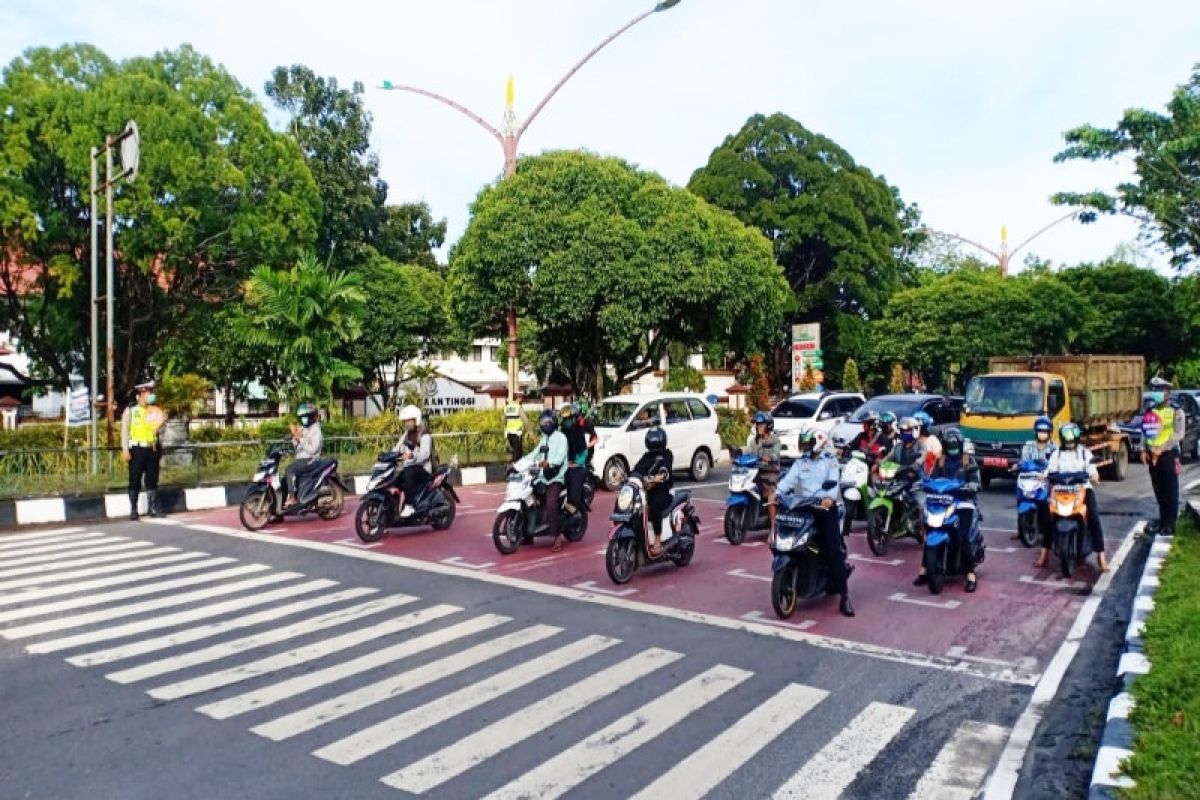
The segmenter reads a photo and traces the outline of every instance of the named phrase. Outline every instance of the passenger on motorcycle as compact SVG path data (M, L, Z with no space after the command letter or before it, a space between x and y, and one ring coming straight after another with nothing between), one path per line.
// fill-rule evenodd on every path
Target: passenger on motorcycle
M775 530L776 506L776 492L779 480L781 447L781 442L774 432L774 419L768 412L758 411L752 419L755 435L751 445L752 452L759 460L758 482L761 488L763 502L766 508L768 517L768 530L772 535Z
M567 403L560 410L561 430L568 442L568 468L566 474L566 488L568 497L567 512L573 514L582 504L583 493L586 476L586 467L588 459L589 444L595 435L594 429L571 403Z
M840 594L839 610L844 616L853 617L855 613L848 591L849 570L847 569L844 542L839 530L836 502L839 479L839 466L836 458L818 449L818 437L812 430L802 430L798 435L799 455L778 486L778 501L789 508L799 500L815 496L820 498L820 507L814 510L814 523L820 534L821 555L828 573L828 587L830 592ZM774 544L775 530L769 533L768 544Z
M1027 442L1023 445L1019 461L1033 461L1040 460L1048 462L1052 454L1058 450L1057 446L1052 440L1053 424L1047 416L1038 416L1033 425L1034 439ZM1037 512L1039 528L1044 532L1048 531L1050 527L1049 505L1047 501L1039 503ZM1011 539L1020 539L1020 532L1012 534ZM1017 464L1011 469L1016 470Z
M414 502L431 479L432 453L432 437L422 426L422 415L420 409L413 405L407 405L400 411L399 418L404 431L392 451L400 454L400 460L405 464L399 476L405 504L400 513L400 518L407 518L414 513Z
M667 434L662 428L656 427L648 431L645 436L646 451L634 466L630 474L640 477L643 481L647 514L653 530L654 538L653 543L649 543L647 549L652 557L657 558L662 552L661 538L663 518L670 506L671 496L673 461L673 453L667 446Z
M880 430L880 415L875 412L868 412L862 419L862 429L846 446L846 454L856 451L860 451L870 457L871 445L877 440Z
M299 499L297 475L321 455L323 442L323 434L316 409L307 402L301 402L296 409L299 425L292 424L290 428L292 436L294 458L285 471L285 490L291 494L293 504Z
M1049 458L1048 474L1080 472L1087 472L1092 483L1100 481L1092 452L1081 443L1081 432L1078 425L1069 422L1062 425L1059 430L1061 448L1054 451ZM1089 484L1086 495L1087 523L1093 550L1096 554L1100 571L1107 572L1109 567L1104 550L1104 537L1094 488ZM1043 533L1043 543L1034 567L1044 567L1048 559L1052 533L1051 526L1046 526Z
M929 476L942 454L942 444L938 438L931 434L932 419L925 411L918 411L913 416L919 425L918 438L922 452L922 469L925 476Z
M551 552L562 551L562 539L559 500L565 479L568 459L568 442L566 437L558 428L558 421L554 412L548 409L541 412L538 419L538 426L541 436L533 451L522 459L535 463L539 470L534 482L538 486L544 486L543 502L548 532L555 537Z
M964 482L963 492L974 498L981 486L979 465L966 449L960 431L950 428L941 435L943 451L929 477L958 479ZM960 540L967 549L968 557L972 562L967 573L965 583L965 592L974 593L977 587L977 577L974 569L979 564L973 560L977 551L975 545L970 539L975 510L970 508L960 508L958 512L958 529ZM928 581L925 565L921 565L919 576L912 583L917 586L925 585Z
M889 457L893 450L898 436L896 428L897 419L894 413L886 411L879 414L878 419L878 432L870 444L868 453L872 467Z

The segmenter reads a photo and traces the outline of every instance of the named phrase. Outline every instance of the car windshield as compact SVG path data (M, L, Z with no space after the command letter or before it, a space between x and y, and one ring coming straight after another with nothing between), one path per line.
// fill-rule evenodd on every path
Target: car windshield
M899 419L913 414L921 408L922 401L903 398L873 398L857 409L848 420L852 422L860 422L869 414L873 412L880 414L890 412Z
M811 418L817 413L817 402L809 400L789 399L783 401L776 406L772 413L775 418L794 419Z
M965 409L967 413L1007 416L1040 415L1045 413L1045 384L1042 378L1034 376L993 376L977 376L968 383L965 399Z
M595 406L589 416L590 420L596 428L614 428L622 426L630 417L639 406L635 403L614 401L612 402L606 401Z

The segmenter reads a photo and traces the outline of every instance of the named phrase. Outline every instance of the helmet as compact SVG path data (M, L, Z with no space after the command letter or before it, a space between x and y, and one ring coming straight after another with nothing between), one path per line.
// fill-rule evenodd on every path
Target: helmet
M869 427L875 429L879 429L881 422L881 415L875 411L870 411L863 416L861 421L864 427L864 428Z
M310 427L316 420L317 415L315 408L310 404L306 402L302 402L297 407L296 412L298 420L303 427Z
M944 451L948 457L957 457L963 454L964 448L964 442L960 432L957 429L951 428L941 433L940 438Z
M812 429L801 429L797 435L797 445L801 454L802 455L810 453L815 449L817 444L815 434Z
M905 417L899 421L898 427L901 439L906 442L910 442L915 439L920 426L919 422L914 417Z
M1078 425L1072 422L1069 422L1062 425L1059 430L1060 439L1064 447L1074 446L1079 440L1081 436L1081 431Z
M827 442L828 437L822 430L817 430L812 433L813 447L813 452L818 453L823 450Z
M923 411L918 411L912 417L918 422L921 434L928 434L933 423L933 420L930 415Z
M549 435L556 431L558 427L558 421L554 412L546 408L539 414L538 425L540 431L545 435Z
M421 426L422 414L419 408L414 405L407 405L399 412L399 419L402 425L407 421L412 420L416 426Z
M757 425L764 424L768 432L773 431L774 425L773 417L768 412L759 411L753 416L752 423L756 432L757 430Z
M566 403L560 408L559 413L562 428L565 430L573 428L575 423L576 411L575 407L570 403Z
M1040 440L1045 441L1049 439L1053 432L1053 426L1051 420L1045 416L1039 416L1034 423L1033 429L1036 438ZM1046 434L1044 440L1042 434Z
M879 415L879 422L882 429L886 431L895 427L897 422L896 414L886 410Z
M578 413L581 417L585 417L589 414L590 410L590 406L587 400L581 399L578 404Z
M645 436L645 446L648 451L655 452L659 452L665 450L667 446L667 436L665 431L661 428L656 428L649 429Z

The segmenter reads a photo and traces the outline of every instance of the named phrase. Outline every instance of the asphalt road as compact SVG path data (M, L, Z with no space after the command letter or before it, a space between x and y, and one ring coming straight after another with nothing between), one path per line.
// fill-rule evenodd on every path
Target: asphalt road
M370 548L355 543L350 511L335 523L295 522L253 535L240 531L230 510L185 514L166 521L87 526L79 530L0 533L0 770L4 798L549 797L911 797L971 797L987 775L1096 576L1082 568L1069 584L1031 569L1033 554L1008 537L1013 524L1011 485L999 483L982 501L989 548L977 595L952 586L936 598L910 585L917 547L899 542L884 564L869 560L861 532L849 539L858 566L852 584L859 617L845 621L829 599L804 606L789 625L771 620L766 547L719 545L723 489L715 485L694 488L705 524L692 566L645 569L618 595L604 574L602 550L611 495L601 494L587 538L556 557L540 544L503 558L492 547L489 529L501 486L460 489L464 504L451 531L399 533ZM1147 505L1144 471L1100 491L1111 552Z

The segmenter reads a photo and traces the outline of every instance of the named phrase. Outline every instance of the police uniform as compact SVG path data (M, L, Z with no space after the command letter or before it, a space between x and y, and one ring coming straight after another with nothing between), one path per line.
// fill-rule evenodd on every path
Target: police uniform
M525 427L525 422L523 410L520 404L513 399L504 406L505 432L510 452L510 460L514 463L522 458L523 452L523 438Z
M164 516L157 496L161 450L158 436L166 417L161 408L150 402L155 385L152 381L136 386L139 401L124 410L121 420L121 440L122 452L128 456L128 493L130 505L130 519L138 519L138 496L144 479L150 515ZM144 393L148 401L143 405L140 400Z
M1151 382L1153 390L1164 392L1163 403L1146 410L1142 421L1144 444L1152 485L1159 510L1158 531L1168 535L1173 533L1178 512L1179 497L1178 474L1179 467L1178 454L1186 423L1182 411L1171 404L1166 393L1171 385L1158 377Z

